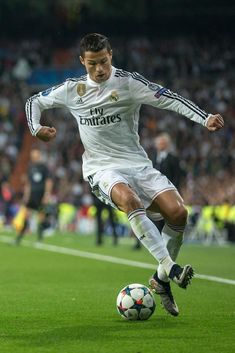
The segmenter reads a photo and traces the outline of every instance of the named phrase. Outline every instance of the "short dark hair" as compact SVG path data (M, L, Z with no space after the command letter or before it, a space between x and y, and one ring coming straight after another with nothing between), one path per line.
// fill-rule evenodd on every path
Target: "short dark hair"
M81 39L80 44L80 54L83 58L86 51L98 52L106 48L109 53L111 50L111 46L107 37L101 34L95 33L90 33L92 34L88 34Z

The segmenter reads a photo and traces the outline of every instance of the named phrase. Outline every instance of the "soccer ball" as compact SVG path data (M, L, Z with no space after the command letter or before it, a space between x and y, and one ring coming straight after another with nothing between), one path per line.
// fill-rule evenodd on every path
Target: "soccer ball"
M120 315L124 318L128 320L148 320L155 310L156 304L153 296L149 288L142 284L129 284L120 291L117 297L117 309Z

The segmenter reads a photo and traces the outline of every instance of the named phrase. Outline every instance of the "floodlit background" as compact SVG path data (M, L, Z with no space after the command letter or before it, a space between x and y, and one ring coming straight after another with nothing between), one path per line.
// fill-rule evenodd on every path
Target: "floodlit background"
M0 353L7 353L153 353L157 352L172 353L231 353L235 347L234 334L234 299L235 185L235 20L235 1L198 0L0 0L0 275ZM75 121L68 111L61 109L44 112L42 120L57 127L57 139L48 144L40 142L29 133L24 110L25 101L32 95L64 81L67 77L78 77L85 72L78 59L78 45L81 37L90 32L100 32L109 37L113 48L115 67L138 72L149 80L165 86L198 104L204 110L211 113L220 113L225 119L225 128L216 133L210 133L204 128L175 113L142 106L139 130L141 141L150 158L154 158L154 139L162 132L168 132L173 142L172 149L179 159L178 167L181 175L179 189L188 206L189 216L184 245L179 257L180 264L192 263L197 275L186 292L172 284L172 289L180 311L180 316L174 319L161 309L160 298L156 295L156 311L148 322L125 322L116 311L116 297L121 288L130 283L142 283L148 286L148 280L156 266L154 258L138 244L132 235L125 214L115 211L114 222L118 240L114 247L110 217L107 209L102 212L103 234L103 246L97 246L97 206L87 183L83 181L81 167L83 150ZM42 242L38 243L36 233L38 218L37 212L31 216L29 229L21 246L15 246L15 237L24 219L22 197L29 160L29 152L35 146L40 148L53 179L53 194L49 201L49 223Z
M1 187L0 214L2 227L10 225L19 207L29 155L29 149L37 144L43 152L45 161L52 172L54 181L54 197L52 202L57 205L68 204L66 212L72 212L65 227L77 231L89 232L94 230L95 225L91 220L79 222L80 213L86 216L87 210L93 204L88 185L82 180L81 165L82 148L75 121L66 110L50 110L43 115L44 122L57 126L58 132L57 140L49 144L42 144L30 136L25 119L24 106L26 99L34 93L64 81L67 77L77 77L85 72L78 60L78 44L81 37L90 32L101 32L109 37L113 47L114 55L113 63L116 67L131 71L137 71L150 80L157 82L190 99L208 112L222 114L225 120L225 129L214 134L182 117L170 112L155 109L147 106L142 108L139 130L142 144L152 159L154 151L154 138L161 132L168 132L173 140L173 148L180 159L182 174L179 188L189 208L194 228L197 219L201 217L202 223L196 233L212 233L222 228L222 237L234 241L235 205L235 92L235 52L233 39L235 31L234 21L235 5L230 1L205 1L182 0L146 1L142 0L121 2L112 0L62 0L54 1L20 0L1 0L0 7L0 158L1 167L0 174Z

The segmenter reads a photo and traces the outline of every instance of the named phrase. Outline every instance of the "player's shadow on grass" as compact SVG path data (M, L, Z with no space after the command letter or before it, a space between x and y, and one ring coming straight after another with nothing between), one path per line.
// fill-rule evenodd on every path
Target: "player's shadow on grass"
M141 343L143 336L150 341L155 341L156 329L158 333L158 338L166 339L170 330L174 330L178 327L186 326L188 324L182 320L176 320L175 318L159 316L146 321L127 321L121 318L116 320L110 320L110 321L106 326L94 324L83 325L81 321L80 325L55 327L51 329L46 329L44 330L40 328L38 330L34 328L33 332L29 332L30 330L19 331L19 334L13 334L5 335L5 338L10 341L16 341L18 346L37 347L51 347L65 344L68 342L84 345L88 343L92 346L96 344L107 346L108 343L112 344L119 343L121 341L125 342L128 336L133 338L134 336L137 343Z

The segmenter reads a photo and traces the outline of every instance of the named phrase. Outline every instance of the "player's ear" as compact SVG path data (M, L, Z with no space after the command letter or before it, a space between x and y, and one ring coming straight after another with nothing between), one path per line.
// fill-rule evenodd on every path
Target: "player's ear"
M112 48L109 52L109 53L111 57L112 60L113 53Z
M79 59L82 65L85 65L84 58L81 56L79 56Z

